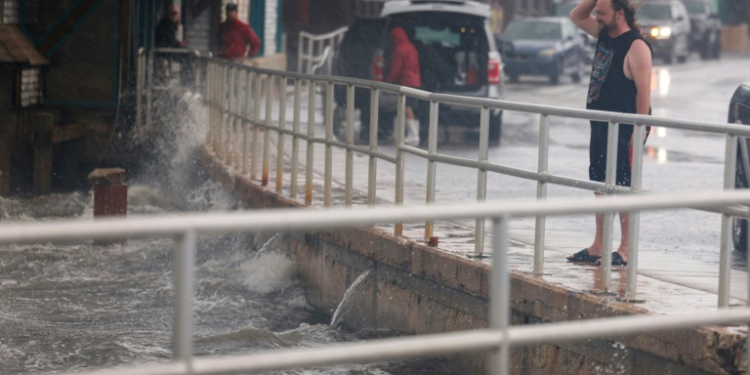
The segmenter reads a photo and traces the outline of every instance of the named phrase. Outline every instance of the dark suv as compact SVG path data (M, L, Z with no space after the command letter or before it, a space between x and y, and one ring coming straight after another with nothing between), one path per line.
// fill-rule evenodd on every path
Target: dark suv
M729 123L737 123L750 125L750 82L739 85L730 101L728 120ZM736 172L735 179L735 187L739 189L745 189L750 188L750 139L741 136L738 143ZM747 247L748 225L747 220L735 217L733 219L733 239L735 249L743 252L747 252Z
M643 35L651 46L655 57L660 58L669 65L675 60L679 62L685 62L691 51L690 38L691 30L690 19L683 3L679 0L651 0L640 5L637 12L637 19L641 26Z
M717 0L683 0L690 18L692 32L691 33L691 49L699 52L702 59L719 59L721 52L721 36L722 28L721 21L718 15L718 7Z
M366 79L381 80L388 75L393 48L389 35L392 28L400 25L405 31L419 53L422 89L430 92L484 98L501 99L501 60L489 27L490 10L488 5L473 1L393 0L385 3L380 18L360 18L347 30L334 56L332 75ZM454 125L479 128L479 109L441 104L439 108L440 126ZM369 139L370 91L358 88L355 92L355 106L360 112L360 140ZM393 127L395 105L381 94L379 121L379 129L386 132ZM343 129L346 100L345 88L338 85L335 89L334 128ZM428 122L428 102L418 101L416 114L420 121L420 139L427 140ZM500 142L502 111L492 110L490 118L490 141Z

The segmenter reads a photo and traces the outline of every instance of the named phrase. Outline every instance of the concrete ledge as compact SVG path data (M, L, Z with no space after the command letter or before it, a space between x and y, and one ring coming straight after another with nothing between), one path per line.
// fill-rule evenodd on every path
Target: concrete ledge
M351 306L356 306L342 321L353 328L376 327L396 329L407 334L418 334L484 328L487 324L487 300L491 267L487 264L448 253L400 238L371 227L289 234L285 240L299 263L299 277L306 286L310 304L332 315L350 284L365 271L371 272ZM712 327L684 331L614 338L575 343L541 345L513 348L511 374L597 374L602 373L625 374L737 374L745 370L744 354L745 334L731 327ZM514 325L544 323L639 314L647 311L633 304L617 302L608 297L570 291L523 272L512 271L511 279L512 317ZM208 148L201 149L200 161L209 174L227 189L235 192L244 203L253 208L287 208L304 206L225 168ZM484 354L450 356L449 364L459 372L477 374L484 372Z

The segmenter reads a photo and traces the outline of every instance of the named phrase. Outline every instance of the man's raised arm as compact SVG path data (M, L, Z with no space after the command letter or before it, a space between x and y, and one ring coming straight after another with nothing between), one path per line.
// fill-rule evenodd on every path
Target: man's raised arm
M595 18L592 13L596 5L597 0L583 0L572 10L569 15L572 21L580 28L589 34L595 37L599 37L599 27Z

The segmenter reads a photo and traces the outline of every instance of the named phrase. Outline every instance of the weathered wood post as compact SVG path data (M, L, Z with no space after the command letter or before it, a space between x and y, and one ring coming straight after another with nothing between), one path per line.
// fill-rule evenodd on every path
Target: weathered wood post
M54 119L52 113L35 113L33 126L34 130L34 141L33 145L34 153L33 184L33 189L35 194L48 194L51 190L52 169L53 161L53 146L52 142L53 124Z
M125 216L127 215L127 185L125 181L125 170L120 168L111 168L107 169L96 169L88 175L88 179L94 186L94 218ZM119 243L124 244L126 240L124 239L94 240L94 246L104 246Z

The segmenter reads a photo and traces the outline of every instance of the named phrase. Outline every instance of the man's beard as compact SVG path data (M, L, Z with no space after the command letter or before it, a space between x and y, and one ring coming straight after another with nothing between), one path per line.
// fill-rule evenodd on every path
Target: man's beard
M599 22L600 30L605 32L609 32L614 29L615 29L616 26L615 22L607 23L606 23L602 21Z

